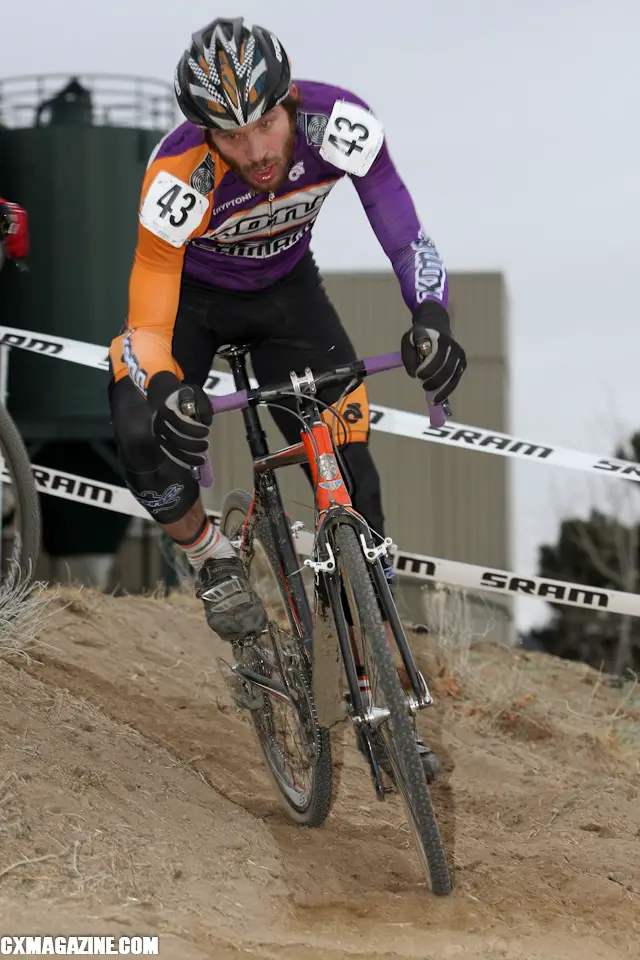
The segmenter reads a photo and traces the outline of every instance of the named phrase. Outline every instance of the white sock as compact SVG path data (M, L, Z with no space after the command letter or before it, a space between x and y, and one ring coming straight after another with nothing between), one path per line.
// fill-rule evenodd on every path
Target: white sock
M228 538L207 518L203 526L196 537L191 541L187 542L181 541L174 541L183 550L194 570L199 570L208 559L214 558L218 559L236 557L237 555Z

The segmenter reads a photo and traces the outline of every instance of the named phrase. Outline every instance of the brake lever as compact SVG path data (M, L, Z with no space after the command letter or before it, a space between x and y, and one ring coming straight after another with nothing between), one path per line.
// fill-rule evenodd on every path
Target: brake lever
M192 389L188 387L183 387L180 392L179 399L179 405L180 411L183 415L200 422L197 411L195 399L195 395ZM214 480L210 460L208 455L205 462L201 467L193 466L189 469L192 476L200 486L207 487L212 487ZM181 396L184 392L185 396Z
M433 393L425 390L429 412L429 417L431 426L437 428L442 427L446 421L452 414L451 406L448 398L444 400L441 404L435 405L432 403ZM417 347L421 362L425 360L433 350L433 346L430 340L424 340Z

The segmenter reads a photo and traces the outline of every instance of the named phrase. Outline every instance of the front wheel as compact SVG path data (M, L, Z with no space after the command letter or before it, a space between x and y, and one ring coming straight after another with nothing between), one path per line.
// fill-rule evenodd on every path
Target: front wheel
M437 895L448 895L451 891L451 879L409 712L407 699L392 656L367 565L354 527L340 522L331 532L344 591L355 633L355 637L370 686L372 707L386 709L389 716L374 728L385 748L394 773L394 778L405 806L414 837L432 892Z
M1 580L27 582L33 579L40 552L41 538L41 517L39 495L36 487L28 454L19 431L4 405L0 403L0 491L1 537Z
M268 678L273 677L282 680L291 702L285 702L247 682L251 717L268 770L290 817L299 824L314 828L323 823L329 811L332 798L332 765L329 732L319 726L312 694L311 662L294 627L296 619L291 609L287 588L282 576L283 566L276 549L268 519L251 516L251 496L243 491L233 491L224 499L220 528L239 550L247 575L267 610L268 628L252 644L234 647L235 658L246 667Z

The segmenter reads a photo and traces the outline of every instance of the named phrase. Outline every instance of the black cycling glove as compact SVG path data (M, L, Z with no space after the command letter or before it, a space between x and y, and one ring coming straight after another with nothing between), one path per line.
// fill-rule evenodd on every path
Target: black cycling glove
M207 459L209 430L212 420L212 412L210 402L201 386L182 383L174 374L167 371L158 373L149 381L148 400L152 409L152 426L153 432L166 456L187 470L204 465ZM195 418L182 412L181 405L186 400L195 401Z
M434 301L423 302L414 312L412 328L403 335L401 343L401 353L404 365L410 376L419 378L425 390L432 394L431 402L436 405L442 404L450 395L456 387L467 365L465 350L452 337L449 317L446 310L441 304Z

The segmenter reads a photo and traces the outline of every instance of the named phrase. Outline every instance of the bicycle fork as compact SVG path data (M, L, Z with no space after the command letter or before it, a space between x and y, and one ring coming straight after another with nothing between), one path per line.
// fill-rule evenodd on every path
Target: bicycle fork
M433 699L423 676L417 667L406 637L380 558L393 543L388 537L376 548L370 539L357 527L364 556L372 570L383 619L388 624L397 647L411 687L408 696L409 711L413 716L419 711L433 705ZM357 649L352 641L344 613L340 589L335 580L336 565L331 546L322 528L318 540L318 554L323 548L327 555L327 560L305 561L318 575L322 575L327 595L331 600L331 605L336 621L347 678L352 695L355 688L363 692L369 691L369 683L365 673L357 671ZM358 713L364 712L363 699L360 695L359 705L362 709ZM346 639L351 656L346 657ZM341 627L337 626L341 619ZM349 668L348 663L354 668Z
M433 699L430 693L425 679L417 667L396 608L387 579L379 559L381 554L391 542L389 538L378 548L367 546L365 536L361 533L360 538L366 559L372 567L374 579L382 611L384 621L389 624L411 686L412 696L410 692L408 698L410 711L413 716L419 711L433 705Z
M379 800L383 800L389 791L383 781L380 768L373 749L370 733L383 723L391 714L386 707L377 707L372 703L371 696L367 689L368 683L364 674L359 675L348 625L342 602L340 581L326 571L322 575L326 591L326 595L332 610L342 661L346 674L351 710L351 718L358 733L372 772L375 791Z

